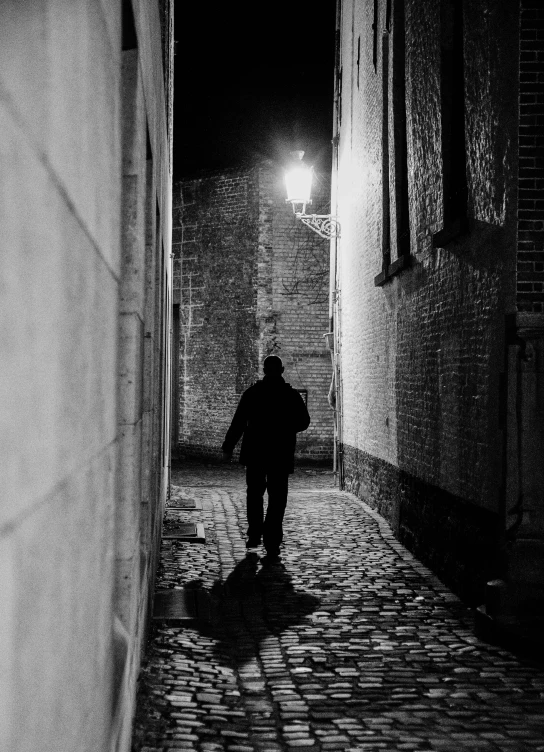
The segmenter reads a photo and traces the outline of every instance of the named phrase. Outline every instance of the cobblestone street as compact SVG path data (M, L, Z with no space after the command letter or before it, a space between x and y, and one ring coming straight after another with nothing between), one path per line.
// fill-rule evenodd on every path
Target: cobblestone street
M202 510L166 511L165 530L172 521L204 523L206 543L163 540L157 589L192 592L198 605L198 618L181 625L155 621L140 679L133 751L197 750L201 752L272 752L305 748L313 750L544 750L544 675L541 668L474 637L472 613L395 540L387 524L358 498L334 488L332 474L299 469L293 476L284 527L285 541L280 562L267 564L263 550L245 555L245 478L239 466L213 467L191 465L174 472L170 508L183 498L200 501Z

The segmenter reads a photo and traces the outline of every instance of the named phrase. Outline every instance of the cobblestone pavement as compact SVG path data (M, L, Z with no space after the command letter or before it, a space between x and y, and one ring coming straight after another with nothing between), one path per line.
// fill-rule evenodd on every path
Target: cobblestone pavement
M267 565L263 551L246 555L244 479L240 468L187 467L173 475L172 500L188 496L202 501L202 511L167 512L166 518L205 523L206 544L163 541L158 588L194 589L205 604L207 617L182 628L156 622L141 675L133 747L135 752L190 750L201 752L274 752L307 748L312 751L447 750L544 750L544 675L541 668L475 638L471 613L432 574L397 543L386 523L360 500L333 487L331 474L297 471L293 479L285 522L285 543L280 563Z

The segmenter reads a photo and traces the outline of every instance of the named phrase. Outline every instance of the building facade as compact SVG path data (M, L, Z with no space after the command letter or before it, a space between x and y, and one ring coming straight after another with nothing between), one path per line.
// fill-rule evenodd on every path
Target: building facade
M180 455L214 458L221 456L221 446L242 392L262 375L262 362L268 354L278 354L285 364L285 379L304 394L312 420L311 427L297 438L297 458L304 461L330 462L332 457L332 414L327 401L331 378L331 357L323 335L328 331L329 243L297 222L290 206L286 204L282 172L273 162L264 161L252 166L215 173L179 183L174 189L173 236L174 268L174 341L179 343L179 359L175 363L177 392L174 396L173 443ZM315 198L317 206L330 198L330 184L317 176Z
M0 180L2 187L0 202L0 308L4 331L0 341L0 542L0 705L0 748L12 752L129 751L135 689L155 572L169 465L169 339L171 295L172 2L140 0L50 2L44 3L2 3L0 27Z
M333 245L334 319L339 432L338 443L343 483L378 509L390 522L398 538L460 594L476 605L485 601L486 581L500 580L504 620L523 611L534 616L544 581L543 417L542 344L544 299L543 102L542 12L536 2L503 3L496 0L423 2L386 0L364 3L341 0L338 9L333 207L342 224L342 237Z

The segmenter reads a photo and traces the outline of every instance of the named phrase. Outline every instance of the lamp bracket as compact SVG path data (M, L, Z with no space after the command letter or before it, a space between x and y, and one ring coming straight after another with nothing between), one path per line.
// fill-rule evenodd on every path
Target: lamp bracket
M340 232L341 228L340 223L336 217L332 215L320 215L314 214L308 215L301 212L296 212L295 216L316 233L322 237L328 239L340 237Z

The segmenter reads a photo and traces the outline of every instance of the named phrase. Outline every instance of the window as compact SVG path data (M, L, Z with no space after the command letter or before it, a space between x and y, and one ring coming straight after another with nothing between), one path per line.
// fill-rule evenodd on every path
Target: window
M388 0L386 7L386 25L383 32L382 45L382 178L383 193L382 204L383 209L382 222L382 271L375 279L375 286L381 286L393 276L408 266L410 251L410 233L406 120L404 3L400 0ZM392 120L390 123L390 110L392 110Z
M465 121L463 25L463 11L462 0L441 0L441 125L442 133L441 142L443 178L443 225L441 230L433 235L433 247L442 247L466 229L467 195L466 166Z

